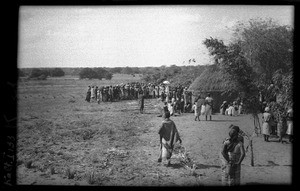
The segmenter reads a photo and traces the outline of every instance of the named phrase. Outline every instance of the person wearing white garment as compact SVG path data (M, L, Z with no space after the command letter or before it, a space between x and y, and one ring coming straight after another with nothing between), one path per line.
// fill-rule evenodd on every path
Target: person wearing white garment
M238 106L236 101L234 101L233 104L234 110L233 108L232 114L233 116L237 116L238 114Z
M286 133L289 137L289 142L293 142L293 110L291 107L287 112L287 129Z
M212 115L211 117L212 113L213 103L213 99L210 94L209 92L207 96L205 99L205 114L206 120L207 122L207 117L209 114L210 118L210 122L212 119Z
M228 108L226 110L228 115L231 116L232 116L234 111L234 107L233 107L232 103L230 103Z

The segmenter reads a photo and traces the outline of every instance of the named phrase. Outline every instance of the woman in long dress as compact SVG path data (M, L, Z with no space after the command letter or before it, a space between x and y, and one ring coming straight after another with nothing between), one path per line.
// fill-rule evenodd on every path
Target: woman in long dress
M269 107L266 107L262 117L263 122L262 129L262 133L264 137L264 141L269 142L270 130L270 125L271 115L269 111L270 110Z

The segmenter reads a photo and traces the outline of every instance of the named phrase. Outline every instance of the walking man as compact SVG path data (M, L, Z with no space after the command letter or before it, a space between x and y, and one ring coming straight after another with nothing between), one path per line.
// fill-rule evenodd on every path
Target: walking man
M174 146L174 144L178 141L179 141L181 145L182 141L177 130L175 123L171 120L168 118L170 118L170 114L169 112L165 112L164 115L164 120L161 125L158 134L159 132L160 148L160 154L158 160L158 162L162 162L163 158L165 160L166 158L167 162L167 166L171 165L170 161L172 154Z

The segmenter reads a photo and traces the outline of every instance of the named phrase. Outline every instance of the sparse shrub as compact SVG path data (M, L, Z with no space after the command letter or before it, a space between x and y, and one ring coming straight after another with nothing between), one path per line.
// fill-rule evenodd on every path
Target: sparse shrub
M94 172L95 171L88 173L87 178L87 182L90 184L95 184L97 180L96 176Z
M80 111L80 109L76 107L76 108L73 109L73 111Z
M83 134L82 138L84 139L82 140L87 140L91 138L91 136L89 132L87 131L86 130Z
M65 75L65 72L60 68L56 68L51 71L51 76L56 77L60 77Z
M75 100L73 99L71 99L67 102L71 103L75 103Z
M68 179L73 179L75 176L75 171L69 168L67 168L66 173L66 177L67 175Z
M51 175L55 174L55 169L52 165L50 168L50 171Z
M31 160L29 160L25 162L25 167L30 169L32 166L33 161Z

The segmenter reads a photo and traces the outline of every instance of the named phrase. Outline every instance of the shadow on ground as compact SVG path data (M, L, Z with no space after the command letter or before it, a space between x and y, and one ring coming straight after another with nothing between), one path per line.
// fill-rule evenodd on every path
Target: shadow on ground
M175 164L172 163L168 166L174 169L178 169L183 168L185 167L179 163L173 163Z
M213 120L213 119L209 122L236 122L239 120ZM205 121L207 120L203 120L201 121ZM209 121L208 119L207 121Z
M214 168L221 168L221 166L215 165L210 165L200 164L196 164L197 169L201 169Z

